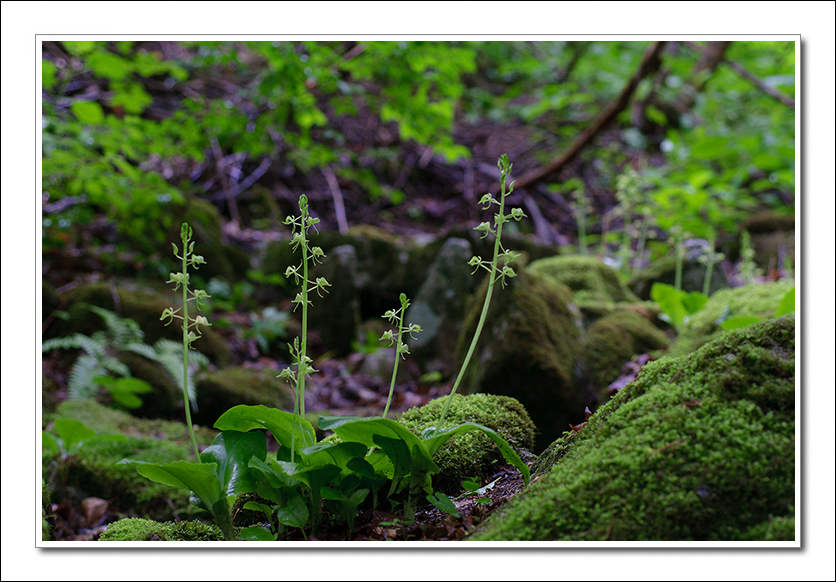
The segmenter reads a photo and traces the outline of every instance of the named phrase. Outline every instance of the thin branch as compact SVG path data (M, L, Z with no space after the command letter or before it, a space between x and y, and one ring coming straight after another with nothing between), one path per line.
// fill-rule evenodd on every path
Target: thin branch
M667 42L658 40L648 47L637 71L625 86L618 97L610 103L607 107L586 130L579 135L564 154L545 166L530 171L515 181L515 188L518 190L541 180L551 174L555 174L574 159L584 147L591 143L628 105L631 97L639 83L644 77L658 68L662 50Z
M322 171L330 188L335 207L336 217L340 234L346 234L348 229L343 198L335 175L329 166L323 166Z

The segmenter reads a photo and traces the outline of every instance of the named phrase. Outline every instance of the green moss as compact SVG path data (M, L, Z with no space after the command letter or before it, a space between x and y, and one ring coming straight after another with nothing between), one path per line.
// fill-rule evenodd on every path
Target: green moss
M794 316L786 316L732 332L681 358L664 358L646 365L638 377L593 416L584 430L554 445L554 466L537 466L539 479L490 519L471 539L482 540L692 540L787 539L794 519L795 481Z
M606 390L609 384L619 377L623 365L635 355L665 348L670 342L665 334L644 317L635 311L624 309L615 311L592 324L587 331L581 346L582 373L590 393L595 395L598 402L604 402L607 398Z
M100 536L99 541L178 541L193 542L224 541L223 535L220 529L214 525L208 525L198 521L164 522L157 522L149 519L127 518L108 525L106 530Z
M495 430L519 453L524 457L533 449L536 429L523 405L515 398L486 394L475 394L467 396L455 395L444 426L453 426L465 422L474 422ZM488 478L495 467L504 463L503 457L494 443L483 433L475 431L451 439L439 450L434 459L441 469L440 473L433 476L433 488L449 494L459 494L462 480L469 477ZM446 398L438 398L423 406L407 410L398 421L419 436L426 427L437 425Z
M123 511L155 517L171 517L172 513L185 516L195 514L197 509L189 504L187 492L153 482L138 474L133 466L116 464L124 458L160 463L192 459L191 447L186 427L179 423L156 420L140 420L120 411L108 409L92 401L78 400L64 402L59 408L56 416L80 421L102 435L123 433L127 437L124 442L94 441L83 445L72 460L68 476L68 501L75 503L92 496L110 500ZM199 445L206 446L212 442L212 432L201 428L195 435ZM43 459L45 474L49 474L52 458L45 450Z
M42 478L42 541L49 541L51 537L52 524L51 526L52 510L50 491L45 480Z
M101 282L80 286L74 290L68 300L67 310L69 317L67 321L56 322L49 330L49 337L61 337L78 333L90 336L96 331L105 329L105 324L101 317L89 310L88 305L95 305L136 321L143 332L145 343L152 345L161 338L167 338L177 342L182 341L182 329L174 324L167 326L159 318L165 308L177 305L177 295L173 292L169 294L162 293L150 287L129 282L116 284ZM231 360L231 352L224 339L216 332L210 328L201 329L203 336L194 343L194 348L209 357L216 365L223 366L228 365ZM118 297L118 307L114 299Z
M681 329L679 335L670 348L670 355L682 355L693 351L709 341L721 336L724 332L716 321L722 317L727 318L745 316L772 317L780 301L794 286L793 282L780 281L766 284L756 284L719 291L710 297L703 309L691 316L688 322Z
M257 370L240 367L231 367L216 371L203 373L196 380L198 410L194 415L195 421L204 426L213 426L216 420L226 411L236 405L265 405L287 410L293 408L293 398L286 383L276 378L277 373L269 369Z
M567 286L572 290L575 302L579 307L589 303L611 303L636 300L635 296L622 284L616 271L596 258L575 255L555 256L532 262L528 267L529 271L552 279Z
M463 393L481 392L512 396L523 404L540 431L545 445L555 438L570 424L582 421L586 395L574 385L573 375L578 353L579 326L577 314L571 307L571 293L568 288L547 278L538 276L520 268L518 276L510 280L506 288L495 289L487 319L473 356L460 387ZM467 314L456 352L458 366L462 362L475 332L487 289L486 280L469 303Z

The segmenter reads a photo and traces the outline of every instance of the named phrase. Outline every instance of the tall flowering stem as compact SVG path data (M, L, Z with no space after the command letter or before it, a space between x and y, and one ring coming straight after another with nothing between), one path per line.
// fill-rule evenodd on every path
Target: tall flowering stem
M392 378L386 405L383 414L384 419L387 415L391 402L398 370L398 367L401 357L405 358L409 351L408 347L403 340L404 333L408 334L414 339L413 333L418 333L422 330L419 324L409 324L404 327L403 318L405 313L410 304L410 302L405 294L401 293L400 298L401 307L396 310L390 310L385 313L383 318L388 320L397 327L397 340L392 330L385 331L380 340L384 341L388 340L391 345L396 345L396 352Z
M488 262L477 256L472 257L468 264L475 267L473 274L480 268L484 268L490 273L488 287L480 318L472 341L450 394L446 400L436 430L441 430L452 401L472 357L487 316L494 287L497 281L501 282L504 288L507 278L515 277L516 273L509 264L518 258L519 254L504 248L501 243L502 226L513 219L518 221L527 215L519 208L514 208L509 214L505 214L505 197L513 192L513 181L506 190L506 183L513 167L506 154L502 154L497 164L501 175L500 182L501 192L500 199L496 200L491 193L485 194L480 201L480 205L487 211L494 203L500 207L494 217L493 227L490 222L483 222L474 229L483 233L481 238L485 238L490 234L494 235L495 241L493 259Z
M188 362L189 350L194 349L191 344L201 336L200 329L201 324L207 326L211 325L203 315L189 316L189 301L194 301L197 312L201 309L201 301L210 297L204 290L189 290L189 280L188 267L198 268L199 264L206 264L203 256L194 254L194 243L191 239L193 232L186 222L181 227L182 254L178 254L177 244L172 243L174 256L181 260L181 271L177 273L172 272L167 282L175 284L174 292L182 287L182 307L176 309L169 307L163 311L160 320L165 321L165 325L169 325L176 319L180 319L183 335L183 391L186 421L195 457L199 463L200 459L191 419L190 406Z
M301 420L305 414L305 385L307 375L317 371L312 366L312 359L307 356L307 332L308 306L313 304L309 298L311 292L316 292L321 297L330 285L325 278L319 277L311 284L309 277L309 267L318 264L326 256L320 247L310 245L309 230L319 223L319 219L310 216L307 196L303 195L299 198L300 217L289 216L285 220L285 224L291 226L293 233L291 244L293 251L301 249L302 259L300 265L288 267L284 275L289 279L293 278L296 285L301 285L301 289L294 299L294 312L301 304L302 314L301 339L296 337L289 351L296 370L289 367L283 370L278 377L287 380L295 390L294 413L299 421L301 433ZM295 458L295 436L292 441L291 458Z

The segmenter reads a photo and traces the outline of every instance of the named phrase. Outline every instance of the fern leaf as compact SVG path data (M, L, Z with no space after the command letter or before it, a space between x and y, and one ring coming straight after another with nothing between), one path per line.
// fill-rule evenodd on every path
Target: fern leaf
M113 312L96 306L88 306L89 309L100 316L104 320L107 330L107 334L111 344L117 349L124 349L125 346L131 343L142 343L144 337L144 333L140 328L138 323L130 319L120 317Z
M84 354L77 359L69 375L68 387L69 397L71 400L95 397L98 391L98 386L93 380L96 376L105 375L107 372L100 364L98 359L93 356L88 354Z

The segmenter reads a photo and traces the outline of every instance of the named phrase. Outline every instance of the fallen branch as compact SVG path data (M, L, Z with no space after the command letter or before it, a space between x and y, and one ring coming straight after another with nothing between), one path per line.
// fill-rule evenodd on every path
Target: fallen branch
M331 191L334 202L338 227L340 234L346 234L348 231L348 227L345 212L344 201L335 175L329 166L324 166L322 170Z
M532 170L515 180L515 188L518 190L541 180L548 175L557 173L570 162L609 125L613 122L620 112L626 108L639 82L646 76L657 69L660 63L661 52L665 45L666 41L656 41L646 50L641 63L638 69L622 90L618 97L610 103L587 129L579 135L564 154L545 166Z

